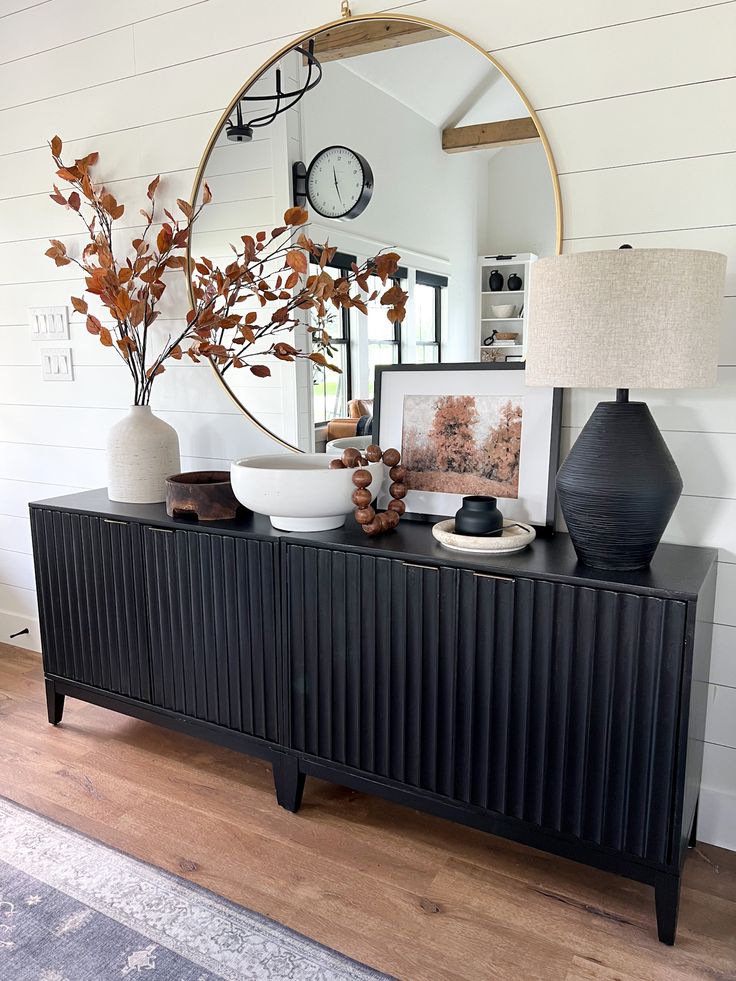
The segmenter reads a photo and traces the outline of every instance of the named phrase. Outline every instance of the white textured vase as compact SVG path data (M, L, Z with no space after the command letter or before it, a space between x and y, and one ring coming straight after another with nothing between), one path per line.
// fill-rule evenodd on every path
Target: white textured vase
M112 427L107 438L107 458L108 496L111 501L139 504L164 502L166 498L165 478L181 471L179 443L175 429L152 413L150 406L130 406L129 413Z

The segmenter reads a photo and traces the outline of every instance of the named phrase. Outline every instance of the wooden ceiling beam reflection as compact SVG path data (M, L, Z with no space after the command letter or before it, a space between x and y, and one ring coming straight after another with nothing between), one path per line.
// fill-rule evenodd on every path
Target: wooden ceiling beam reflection
M316 35L314 52L320 63L341 60L378 51L386 50L435 39L445 36L444 32L419 24L396 21L358 21L354 23L344 22L333 28Z
M442 131L442 146L444 151L450 153L466 152L481 149L493 149L533 142L540 139L535 123L530 117L517 118L488 123L449 128Z

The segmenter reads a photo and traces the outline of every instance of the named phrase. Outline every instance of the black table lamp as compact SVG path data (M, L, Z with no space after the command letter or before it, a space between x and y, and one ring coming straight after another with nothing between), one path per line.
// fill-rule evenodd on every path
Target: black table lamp
M715 383L726 257L718 253L674 248L586 252L542 259L535 263L531 274L525 380L529 385L616 389L616 401L599 403L557 474L557 490L563 514L580 562L598 569L636 570L649 565L682 491L681 475L645 402L629 401L629 389L712 387Z

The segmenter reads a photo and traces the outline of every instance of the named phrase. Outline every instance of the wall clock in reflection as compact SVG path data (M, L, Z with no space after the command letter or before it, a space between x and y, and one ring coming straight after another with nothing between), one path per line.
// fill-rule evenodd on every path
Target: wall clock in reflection
M294 176L295 204L308 203L310 208L322 217L334 219L354 219L363 212L371 199L374 186L373 173L367 160L359 153L345 146L335 145L321 150L314 158L305 172L303 163L295 165Z

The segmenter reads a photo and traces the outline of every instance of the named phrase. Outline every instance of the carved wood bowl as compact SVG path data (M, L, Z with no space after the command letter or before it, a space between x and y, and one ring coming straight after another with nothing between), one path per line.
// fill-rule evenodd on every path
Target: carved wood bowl
M235 518L240 505L233 492L230 476L227 471L197 471L174 474L166 479L167 490L166 503L167 514L172 518L187 517L196 518L201 521L227 520Z

